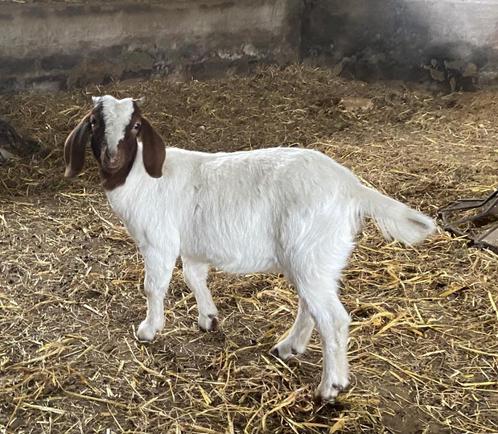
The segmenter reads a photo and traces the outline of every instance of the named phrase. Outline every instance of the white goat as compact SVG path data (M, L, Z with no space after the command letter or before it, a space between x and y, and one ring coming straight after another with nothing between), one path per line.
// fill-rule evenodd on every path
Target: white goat
M206 283L209 264L231 273L280 272L293 284L299 297L297 317L287 336L271 350L282 359L304 352L315 325L321 337L323 350L323 375L315 395L322 400L333 399L348 383L347 343L350 318L338 297L338 280L352 250L364 216L373 218L386 237L413 244L426 238L434 229L433 221L426 216L361 184L351 172L321 153L303 149L275 148L243 152L210 154L165 147L160 137L142 116L136 102L130 98L118 100L110 96L93 98L94 107L71 133L65 143L66 177L76 176L82 169L86 142L91 138L92 149L101 169L103 184L109 203L135 240L145 260L145 292L147 296L147 314L137 331L138 339L150 341L164 326L163 302L177 257L182 256L184 279L195 296L199 310L198 325L206 331L216 327L218 312Z

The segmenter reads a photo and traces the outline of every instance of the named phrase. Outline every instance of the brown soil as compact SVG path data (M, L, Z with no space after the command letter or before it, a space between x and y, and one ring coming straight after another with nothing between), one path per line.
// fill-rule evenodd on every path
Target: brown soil
M151 345L138 344L132 332L146 311L142 290L143 266L135 246L111 212L99 184L95 164L89 155L86 172L74 182L63 180L62 142L89 107L90 95L108 93L118 96L146 96L145 113L171 146L203 150L238 150L278 145L310 147L327 153L377 188L434 216L440 206L458 197L480 196L497 187L498 95L494 89L442 97L396 83L370 85L339 80L325 70L293 67L284 70L266 69L252 77L174 84L167 81L139 81L52 95L21 94L0 99L0 115L10 120L17 130L42 142L49 152L30 161L16 161L0 169L0 432L169 432L181 433L267 432L432 433L498 433L498 255L468 248L464 240L454 240L442 232L415 249L385 242L373 226L367 224L344 276L342 298L353 319L350 342L351 386L334 404L315 405L310 398L320 376L321 351L316 335L307 354L284 365L267 352L292 323L297 296L278 275L233 276L214 271L209 283L221 314L220 330L211 334L197 331L195 301L181 279L181 269L175 272L166 309L167 326Z

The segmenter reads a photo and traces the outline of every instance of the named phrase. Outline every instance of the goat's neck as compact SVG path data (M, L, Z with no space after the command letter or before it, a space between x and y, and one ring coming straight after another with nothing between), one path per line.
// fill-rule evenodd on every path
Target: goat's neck
M144 201L150 201L153 196L154 185L153 184L154 180L148 176L143 167L143 164L138 157L142 156L137 152L137 158L131 163L129 167L124 168L114 176L104 178L103 184L107 198L112 208L124 222L138 212L145 205Z

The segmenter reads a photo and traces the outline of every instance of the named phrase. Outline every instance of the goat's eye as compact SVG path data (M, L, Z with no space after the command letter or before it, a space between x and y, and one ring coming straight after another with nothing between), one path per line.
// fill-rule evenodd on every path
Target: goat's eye
M133 126L133 130L137 131L139 130L141 126L140 122L136 122Z
M91 126L94 127L96 125L97 121L95 117L93 116L91 116L90 121Z

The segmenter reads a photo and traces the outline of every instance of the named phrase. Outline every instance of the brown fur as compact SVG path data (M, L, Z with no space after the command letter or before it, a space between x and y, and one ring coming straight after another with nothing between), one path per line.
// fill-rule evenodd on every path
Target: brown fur
M141 129L140 135L143 143L143 159L145 168L149 175L153 177L158 178L162 176L162 167L165 157L165 146L161 138L146 119L142 118Z
M91 127L89 122L92 112L89 112L79 123L73 130L66 139L64 147L64 156L66 165L65 176L69 178L76 176L82 169L84 165L85 155L85 143L88 142L91 132Z
M148 121L142 117L138 107L134 102L134 110L129 124L126 128L124 137L119 143L116 157L111 159L107 151L107 144L105 138L105 125L102 113L102 107L98 105L82 119L78 125L70 134L66 140L64 151L66 166L65 177L75 177L80 173L84 165L85 153L85 147L90 137L94 156L99 165L104 189L111 190L124 184L136 158L137 148L137 137L140 137L143 144L143 158L145 169L150 176L158 178L162 176L162 168L165 158L165 145L161 138ZM138 122L140 127L137 132L133 127ZM92 118L95 122L92 129L91 122Z

